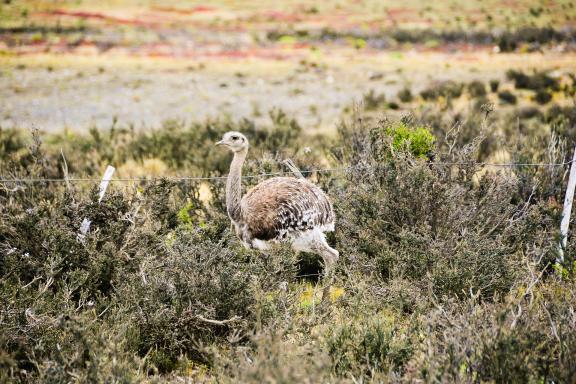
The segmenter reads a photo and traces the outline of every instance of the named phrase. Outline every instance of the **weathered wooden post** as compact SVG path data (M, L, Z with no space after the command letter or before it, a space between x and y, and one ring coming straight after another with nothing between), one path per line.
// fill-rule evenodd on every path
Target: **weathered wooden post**
M576 146L575 146L569 174L568 184L565 196L560 228L561 240L560 240L558 256L555 264L561 264L564 260L564 251L567 245L567 239L571 213L576 184Z
M115 168L109 165L106 169L99 187L99 198L98 202L100 203L104 196L106 192L109 183L115 171ZM91 222L88 218L84 218L80 228L80 232L77 237L81 240L84 238L90 227Z

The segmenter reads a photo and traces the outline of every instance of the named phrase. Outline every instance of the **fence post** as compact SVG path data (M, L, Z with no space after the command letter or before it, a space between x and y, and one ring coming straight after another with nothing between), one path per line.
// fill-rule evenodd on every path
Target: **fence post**
M109 183L115 171L115 168L109 165L106 169L99 187L99 197L98 202L101 202L106 192ZM80 240L84 239L85 235L89 231L91 222L88 218L84 218L82 222L78 236Z
M565 196L560 229L560 233L561 237L559 247L558 257L556 261L557 266L558 265L564 262L564 251L567 245L567 239L571 213L574 195L576 187L576 146L575 146L569 174L568 184Z

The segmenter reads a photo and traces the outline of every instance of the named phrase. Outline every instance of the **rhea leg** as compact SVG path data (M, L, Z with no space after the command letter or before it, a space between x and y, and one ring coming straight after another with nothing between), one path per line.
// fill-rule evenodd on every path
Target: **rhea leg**
M327 303L330 296L330 288L334 282L334 270L337 262L340 255L338 251L328 245L324 233L320 232L315 238L313 250L322 257L324 264L324 288L322 291L322 303Z
M323 240L320 246L315 250L323 258L326 274L328 271L332 271L339 257L339 252L331 247L326 243L325 239L321 239Z
M322 302L325 302L329 296L329 291L332 284L335 265L339 257L339 252L336 250L330 247L326 241L324 233L318 230L312 230L297 238L292 245L294 250L315 253L322 257L324 264L324 283L326 284L323 290L323 295Z
M325 240L324 236L322 236L322 243L318 246L317 251L324 260L324 282L325 286L323 290L322 303L328 302L329 297L330 289L334 281L334 271L336 263L339 257L339 252L328 245Z
M312 230L302 234L297 238L295 238L292 244L292 248L297 251L316 253L322 257L326 269L330 269L337 262L339 255L338 251L330 247L326 241L324 233L319 230Z

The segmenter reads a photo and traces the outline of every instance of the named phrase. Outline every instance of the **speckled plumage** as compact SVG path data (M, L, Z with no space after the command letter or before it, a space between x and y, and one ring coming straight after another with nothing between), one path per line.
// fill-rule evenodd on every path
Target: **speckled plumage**
M299 251L313 252L321 255L327 268L333 265L339 257L338 252L327 244L324 233L334 230L335 218L332 206L326 194L317 186L305 179L290 177L274 177L259 184L241 198L241 169L247 154L248 141L240 132L228 132L218 144L227 146L234 154L227 180L226 191L226 200L227 212L233 223L237 234L245 246L262 250L268 249L271 244L283 241L290 243L294 250Z
M247 193L241 200L241 222L248 241L255 239L266 241L290 240L301 233L319 228L325 231L334 230L334 215L332 207L325 193L315 185L304 179L285 177L276 177L265 181L259 184Z

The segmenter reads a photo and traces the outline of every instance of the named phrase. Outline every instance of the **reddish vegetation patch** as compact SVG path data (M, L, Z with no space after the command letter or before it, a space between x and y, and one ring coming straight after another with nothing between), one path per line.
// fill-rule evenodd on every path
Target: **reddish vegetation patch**
M312 46L310 43L302 42L298 42L291 45L291 47L295 49L308 49Z
M76 18L88 19L101 20L120 24L133 25L144 26L148 26L156 24L152 22L135 19L131 19L118 17L96 12L78 11L70 11L58 9L44 13L39 13L39 15L57 16L78 17Z
M406 8L391 8L387 10L386 14L388 18L393 24L409 22L429 22L428 18L419 17L416 13L414 9Z
M503 8L514 9L518 9L526 7L522 4L515 0L503 0L502 2Z
M178 58L223 58L236 59L255 58L275 60L286 60L300 58L307 52L309 47L305 44L296 44L289 49L274 47L259 48L255 47L235 49L213 49L209 47L184 49L167 43L155 43L143 44L138 47L106 44L84 40L71 44L61 41L57 43L49 43L44 40L24 45L20 45L11 47L14 54L22 56L33 54L47 53L56 54L93 55L111 55L145 57Z
M475 62L479 61L479 57L478 56L474 54L469 54L471 55L457 55L455 58L456 61L467 62ZM480 51L489 51L489 49L487 48L483 49L485 50L480 49L479 48L474 46L469 45L465 47L462 47L461 51L472 52L478 53Z
M295 22L300 21L302 20L300 16L296 14L279 11L269 10L270 11L265 11L260 14L263 18L276 21Z
M267 49L249 49L247 50L237 50L209 53L203 55L201 56L207 57L211 57L216 58L220 57L227 58L257 58L279 60L283 60L298 56L294 54L292 55L284 54Z
M388 48L386 39L383 35L386 31L406 22L418 23L431 26L432 21L418 14L414 9L402 6L390 8L378 15L348 12L340 9L323 12L311 12L301 5L286 11L270 9L253 9L248 13L240 13L230 20L220 20L217 13L199 17L190 16L199 13L217 12L223 10L212 6L203 4L187 7L157 6L130 13L96 12L88 10L70 10L59 8L34 15L53 18L51 22L70 22L69 18L83 19L90 27L78 34L62 36L59 40L25 32L20 35L6 33L0 34L0 42L18 54L42 51L56 53L93 54L116 53L123 55L177 57L196 57L200 56L242 58L246 57L275 58L282 59L302 55L312 46L319 46L327 52L340 49L350 49L358 43L354 38L359 30L367 36L365 47L357 52L361 55L371 55ZM493 48L489 45L452 42L439 38L437 44L405 44L408 48L423 52L464 53ZM252 31L279 34L299 29L311 32L309 41L306 37L280 43L272 39L255 39L248 33ZM150 38L142 39L111 32L120 25L131 25L137 30L145 28L152 32ZM328 38L323 41L316 41L314 35L327 28L336 33L334 38ZM466 13L467 20L481 19L484 15L478 9ZM505 0L508 8L520 7L517 0ZM405 49L403 44L392 46L392 49Z
M388 15L392 17L398 17L402 15L404 15L410 14L408 15L414 14L414 10L409 8L388 8L387 11Z
M192 8L186 9L170 7L164 7L160 6L152 7L152 10L163 12L167 12L187 15L189 14L202 13L213 12L217 10L215 7L199 5Z

